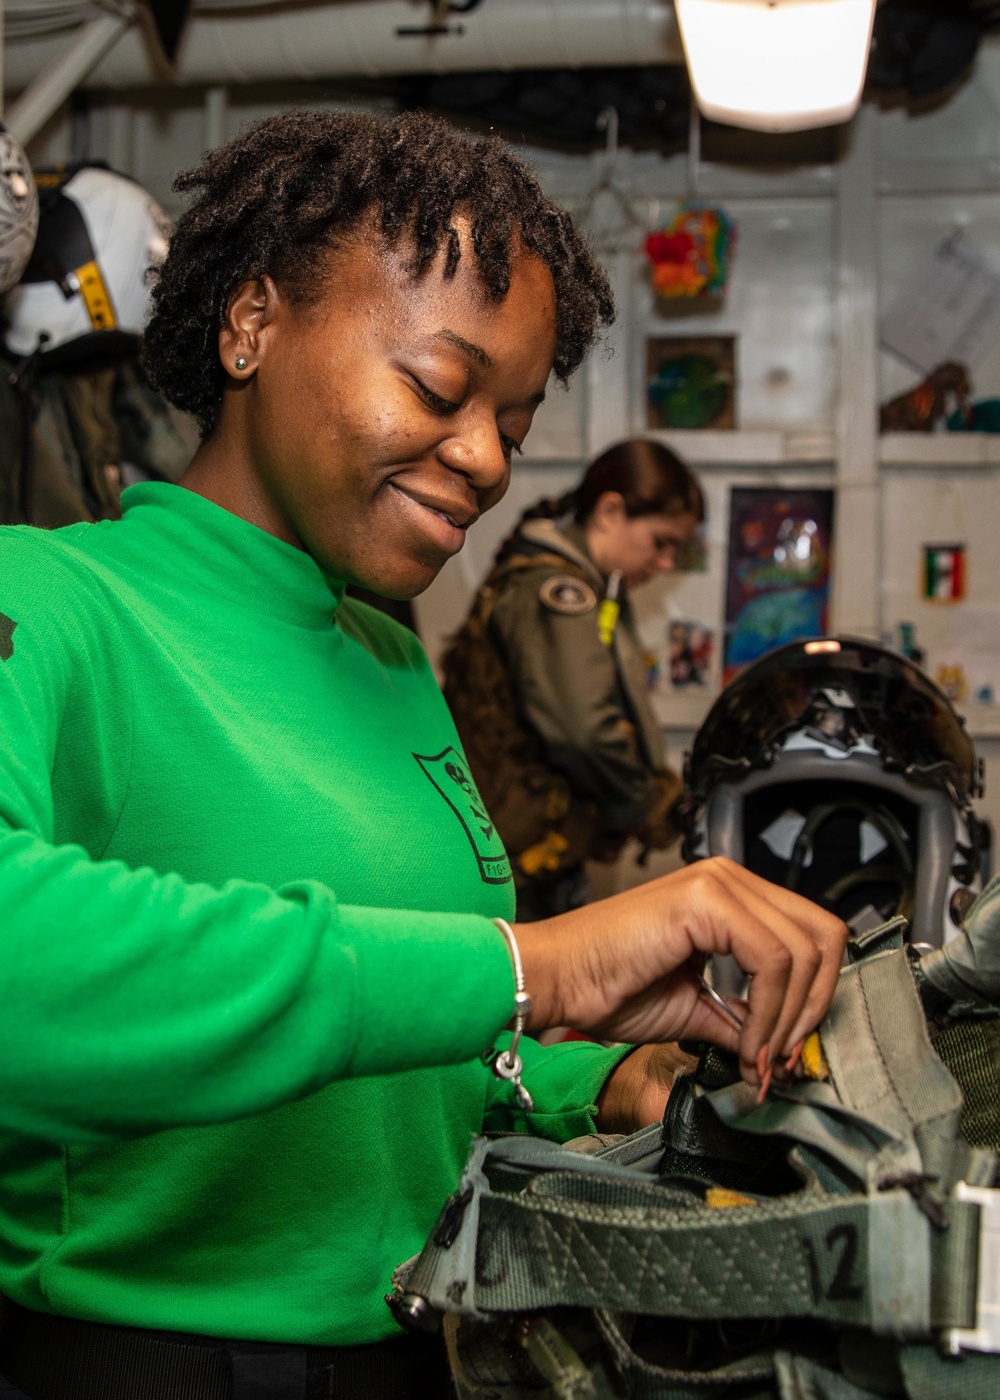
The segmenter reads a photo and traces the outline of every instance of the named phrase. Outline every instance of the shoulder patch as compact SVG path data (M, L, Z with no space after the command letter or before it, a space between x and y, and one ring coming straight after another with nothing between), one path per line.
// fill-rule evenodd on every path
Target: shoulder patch
M581 615L591 611L597 606L598 599L594 590L585 580L573 575L563 574L549 577L542 585L539 592L539 599L544 606L557 613L567 615Z

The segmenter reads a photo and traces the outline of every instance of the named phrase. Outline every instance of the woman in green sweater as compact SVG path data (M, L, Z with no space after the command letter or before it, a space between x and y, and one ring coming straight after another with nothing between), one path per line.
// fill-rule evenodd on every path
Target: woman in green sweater
M254 126L177 183L196 197L176 228L144 350L149 376L174 403L198 416L205 436L181 487L146 483L124 493L122 519L47 533L20 526L0 535L0 882L4 911L0 973L0 1288L9 1299L0 1369L31 1400L227 1400L447 1394L436 1342L401 1336L383 1302L393 1266L419 1248L482 1126L567 1138L596 1127L629 1131L662 1113L677 1037L709 1037L737 1051L752 1083L822 1017L837 976L844 930L830 915L718 860L560 918L514 929L510 866L475 789L425 656L411 635L343 592L347 581L401 599L425 589L480 514L498 501L551 372L569 376L612 311L606 281L567 217L547 200L529 172L497 143L472 143L431 118L290 113ZM533 1031L566 1023L643 1049L521 1045L533 1110L481 1057L513 1019L512 945L519 942ZM741 1033L701 993L696 968L711 951L732 952L753 978Z

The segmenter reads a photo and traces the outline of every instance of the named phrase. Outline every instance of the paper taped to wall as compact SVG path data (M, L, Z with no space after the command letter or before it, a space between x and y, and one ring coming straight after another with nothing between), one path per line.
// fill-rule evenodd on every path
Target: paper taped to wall
M882 318L880 334L882 344L927 373L946 360L957 360L972 368L982 360L1000 337L1000 276L960 231L947 237L913 272Z

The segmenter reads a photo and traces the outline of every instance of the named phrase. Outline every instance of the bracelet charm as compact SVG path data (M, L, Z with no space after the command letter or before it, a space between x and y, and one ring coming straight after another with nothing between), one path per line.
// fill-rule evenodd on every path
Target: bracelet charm
M505 1050L491 1051L487 1061L497 1077L512 1084L518 1105L525 1113L532 1113L534 1105L530 1094L521 1081L523 1063L517 1049L533 1004L524 987L523 971L518 945L512 929L504 920L497 918L494 922L507 942L514 969L516 990L515 994L514 1023L509 1047Z

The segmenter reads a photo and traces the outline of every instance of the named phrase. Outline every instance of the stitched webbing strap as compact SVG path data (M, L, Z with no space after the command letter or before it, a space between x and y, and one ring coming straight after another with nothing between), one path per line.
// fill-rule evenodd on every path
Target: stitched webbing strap
M914 984L902 949L878 955L844 970L821 1034L833 1082L791 1087L755 1111L742 1084L705 1096L724 1123L742 1133L779 1134L818 1149L846 1168L862 1190L848 1196L806 1191L749 1206L712 1210L688 1192L610 1159L580 1157L548 1144L518 1138L477 1145L459 1188L405 1286L442 1310L478 1316L577 1305L680 1318L816 1317L894 1337L919 1337L973 1315L979 1207L945 1200L956 1171L968 1164L968 1153L957 1132L962 1100L956 1083L931 1046ZM892 1185L903 1178L916 1187L933 1177L951 1226L937 1232L908 1191Z
M952 1228L932 1238L929 1224L907 1191L895 1190L868 1196L828 1196L814 1191L751 1206L714 1210L683 1194L610 1164L523 1139L478 1143L458 1193L443 1213L434 1236L404 1284L442 1310L475 1316L567 1306L599 1307L643 1314L692 1318L811 1316L896 1336L923 1336L958 1315L970 1319L975 1314L969 1265L977 1236L978 1208L952 1203ZM515 1194L519 1171L545 1171ZM494 1192L484 1168L508 1187Z
M872 1185L898 1174L901 1169L915 1169L937 1178L946 1190L962 1107L962 1096L958 1085L930 1044L922 1008L904 950L898 949L862 961L841 972L837 991L820 1033L836 1093L844 1107L863 1114L896 1137L899 1145L873 1162L869 1178Z
M860 1188L871 1192L905 1178L927 1178L936 1196L943 1199L966 1167L968 1154L958 1132L963 1099L960 1088L932 1046L905 953L900 949L877 955L844 969L820 1034L831 1077L830 1083L805 1082L775 1087L765 1104L757 1109L751 1089L741 1082L708 1094L706 1100L727 1128L768 1137L780 1135L819 1150L845 1168Z

